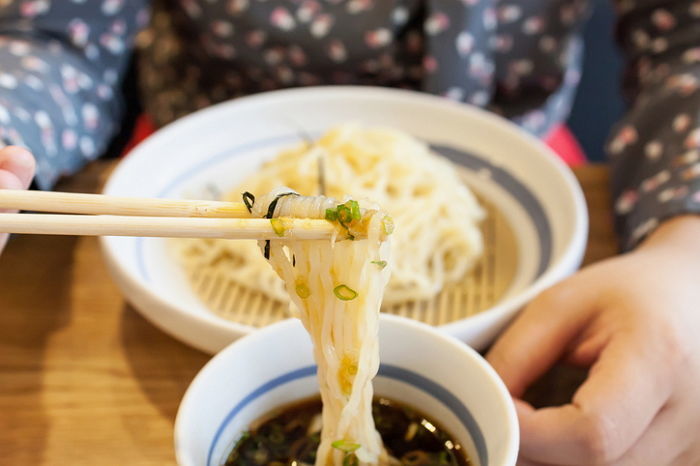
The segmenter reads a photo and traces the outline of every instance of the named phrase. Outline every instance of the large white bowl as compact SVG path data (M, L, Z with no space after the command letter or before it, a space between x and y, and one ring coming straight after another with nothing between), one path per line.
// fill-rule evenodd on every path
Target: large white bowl
M517 235L518 245L517 272L506 295L491 309L471 317L442 326L444 331L480 348L490 341L524 304L545 288L578 268L585 247L587 216L583 195L572 173L546 146L505 120L481 110L441 98L408 91L362 87L322 87L288 90L261 94L217 105L184 118L159 131L133 150L117 168L106 185L105 193L110 195L183 198L211 196L210 189L225 192L281 149L299 140L299 128L312 135L320 134L331 126L351 121L395 127L431 143L434 149L467 169L469 186L495 205L504 214ZM216 352L238 337L251 332L254 328L223 319L210 311L194 294L183 272L168 252L163 238L104 237L101 244L109 267L127 299L151 322L180 340L207 352Z
M383 315L380 321L380 370L374 381L375 394L419 409L453 436L464 448L475 466L515 466L518 450L518 423L514 406L506 388L493 369L473 350L463 343L427 325L395 316ZM272 325L237 341L215 356L194 379L182 400L175 424L175 450L178 463L182 466L220 466L237 440L251 423L274 409L317 394L318 386L310 339L299 321L290 319Z

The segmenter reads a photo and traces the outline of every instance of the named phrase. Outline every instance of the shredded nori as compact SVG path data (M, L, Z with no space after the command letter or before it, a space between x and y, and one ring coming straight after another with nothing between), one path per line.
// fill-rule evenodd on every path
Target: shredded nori
M254 205L255 201L255 197L252 193L245 191L242 195L243 201L249 213L252 213L252 209Z
M267 212L264 218L271 219L273 218L274 212L277 204L280 198L291 195L295 196L299 196L299 194L294 192L289 192L283 193L277 195L269 205ZM264 248L264 257L269 260L270 256L270 240L266 240Z
M277 195L269 205L268 208L265 218L269 219L273 218L274 213L276 206L278 202L282 197L290 196L299 196L299 194L294 192L289 192L285 193L282 193Z
M323 152L320 152L318 158L318 171L319 193L320 195L325 196L326 194L326 189L325 172L324 165Z

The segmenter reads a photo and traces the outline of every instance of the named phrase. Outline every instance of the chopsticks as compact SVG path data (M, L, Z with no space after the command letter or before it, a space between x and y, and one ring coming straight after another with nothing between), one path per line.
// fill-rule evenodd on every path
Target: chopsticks
M10 209L81 214L168 217L206 217L251 218L244 203L215 201L167 199L131 197L123 197L95 194L10 190L0 189L0 209Z
M280 218L284 229L283 236L278 235L274 230L269 219L252 218L244 219L169 217L114 216L106 215L64 215L42 214L0 214L0 232L9 233L65 235L111 236L170 237L273 240L282 238L306 240L330 238L336 230L335 226L330 222L323 220Z
M306 240L331 238L338 230L334 224L325 220L288 218L277 218L274 229L270 219L251 218L244 204L215 201L198 201L117 197L103 195L12 190L0 190L0 209L22 209L36 211L78 213L83 215L15 213L0 213L0 232L11 233L66 235L172 237L273 240L285 238Z

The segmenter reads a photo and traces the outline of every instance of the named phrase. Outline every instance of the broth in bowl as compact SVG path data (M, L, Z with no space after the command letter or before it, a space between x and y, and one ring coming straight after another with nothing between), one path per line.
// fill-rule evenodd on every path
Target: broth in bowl
M225 466L250 466L273 465L278 466L296 464L300 466L314 464L320 439L321 415L321 398L312 398L280 409L264 417L241 436L226 460ZM389 464L417 466L472 466L462 446L436 422L408 406L383 398L376 398L372 405L372 412L376 427L381 436L389 457ZM343 466L350 466L359 464L354 452L359 445L340 441L333 446L344 453Z

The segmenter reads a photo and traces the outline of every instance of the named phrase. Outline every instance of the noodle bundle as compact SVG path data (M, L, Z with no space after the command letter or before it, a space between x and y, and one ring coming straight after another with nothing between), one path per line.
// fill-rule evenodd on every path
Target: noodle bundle
M361 209L359 203L350 199L343 204L324 196L302 197L286 188L276 190L257 199L247 193L252 216L270 218L275 231L284 236L284 222L276 217L325 218L338 224L338 237L330 240L300 240L283 239L259 242L264 255L282 280L293 303L293 312L302 322L312 339L323 406L321 440L316 459L317 466L353 464L344 462L353 454L360 464L385 464L387 459L373 421L371 405L373 396L372 380L379 367L378 330L378 317L384 289L389 279L389 243L385 239L393 230L391 219L377 209Z
M393 246L405 252L395 259L391 278L385 293L384 304L389 305L415 300L431 299L447 285L461 280L481 255L483 246L478 223L484 216L484 212L449 161L432 153L427 145L402 132L389 129L344 125L330 130L316 142L311 142L283 151L273 160L265 164L230 195L230 200L238 201L241 191L268 192L279 186L286 186L305 196L320 195L320 181L325 180L326 195L337 198L349 195L356 199L371 199L381 205L401 226L392 237ZM208 270L210 274L241 284L278 301L289 300L283 284L261 258L254 242L198 239L176 241L178 257L188 270Z

